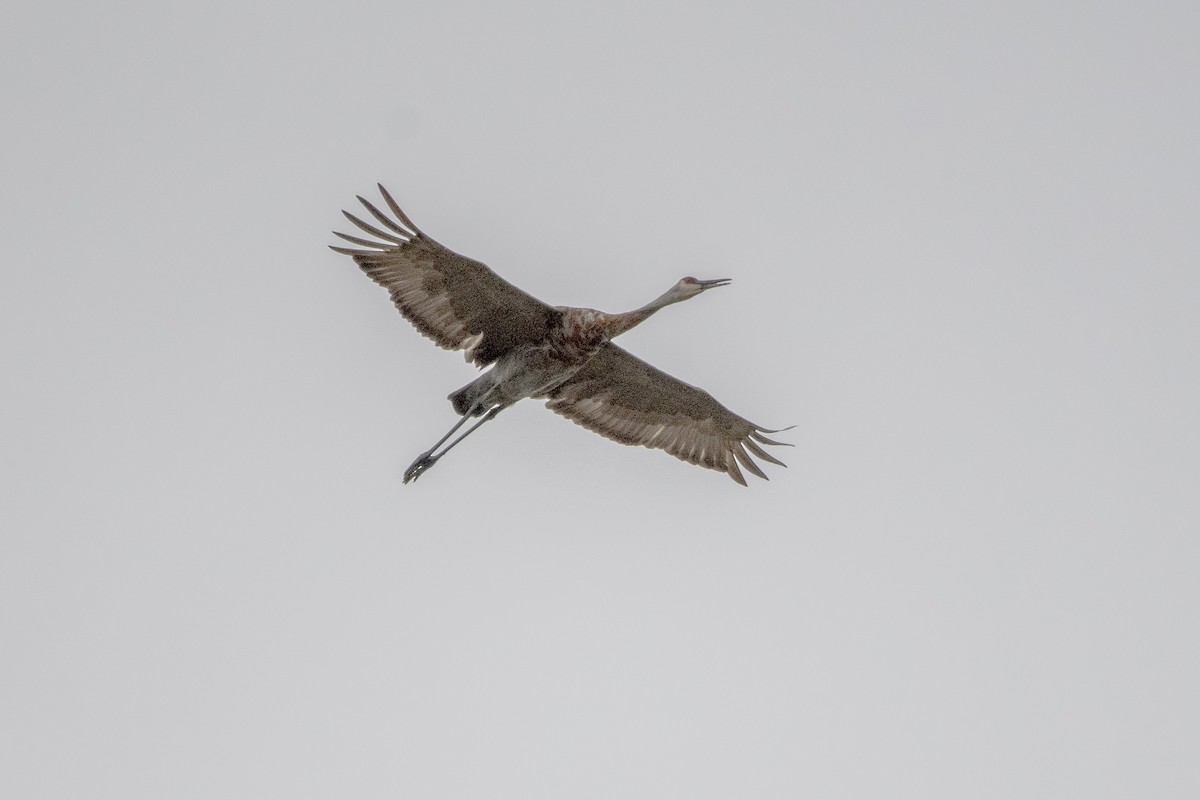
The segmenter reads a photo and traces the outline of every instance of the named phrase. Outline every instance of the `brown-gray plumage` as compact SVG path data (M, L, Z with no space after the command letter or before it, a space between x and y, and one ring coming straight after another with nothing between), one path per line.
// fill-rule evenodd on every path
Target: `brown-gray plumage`
M756 476L767 478L751 456L782 465L759 445L780 445L762 434L777 432L756 426L718 403L712 396L641 361L610 341L664 307L730 282L726 279L702 281L687 276L653 302L627 313L608 314L593 309L549 306L512 285L481 263L452 252L417 229L383 187L378 187L395 220L361 197L357 198L383 229L343 212L350 222L379 241L334 232L359 248L331 247L351 257L366 274L390 292L393 303L420 332L445 349L464 350L468 361L493 368L448 397L461 417L450 431L405 471L404 483L416 478L482 424L524 397L547 399L547 407L590 430L622 443L661 449L685 461L724 472L745 486L739 464ZM471 417L482 418L435 456L436 451Z
M751 458L750 454L772 463L785 466L758 444L782 445L762 435L777 432L758 427L727 409L706 392L674 378L609 342L602 346L580 371L550 392L547 407L590 430L622 443L661 449L685 461L729 473L733 479L745 486L737 462L757 477L768 478Z

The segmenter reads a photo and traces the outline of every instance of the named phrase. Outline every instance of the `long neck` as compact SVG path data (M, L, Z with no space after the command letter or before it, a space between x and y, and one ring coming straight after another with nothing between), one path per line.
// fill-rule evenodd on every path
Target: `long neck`
M606 335L610 339L624 333L643 322L660 309L675 302L679 302L680 298L671 290L645 305L635 310L611 315L607 315Z

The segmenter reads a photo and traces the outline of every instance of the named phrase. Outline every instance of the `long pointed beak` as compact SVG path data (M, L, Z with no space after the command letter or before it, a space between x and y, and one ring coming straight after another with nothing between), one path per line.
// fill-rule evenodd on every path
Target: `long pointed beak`
M725 278L720 279L704 280L699 282L703 290L729 285L731 283L731 279Z

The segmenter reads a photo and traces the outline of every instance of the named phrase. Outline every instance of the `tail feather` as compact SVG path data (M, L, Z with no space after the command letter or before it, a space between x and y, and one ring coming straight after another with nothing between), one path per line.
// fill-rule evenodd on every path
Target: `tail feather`
M477 402L492 388L489 378L489 372L484 375L452 393L448 397L456 413L462 416L472 411L472 416L478 417L483 415L487 409Z

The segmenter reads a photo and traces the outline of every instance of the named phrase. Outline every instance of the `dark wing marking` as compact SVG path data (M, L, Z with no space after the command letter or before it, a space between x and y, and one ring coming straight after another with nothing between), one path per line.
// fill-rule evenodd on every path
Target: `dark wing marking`
M481 263L451 251L422 233L407 217L381 184L378 188L395 218L390 218L362 197L357 198L382 229L343 211L349 221L381 242L340 233L334 234L365 250L331 246L334 251L351 256L359 267L378 284L388 289L397 308L420 332L445 349L466 350L466 358L483 367L519 345L542 341L562 313L510 284Z

